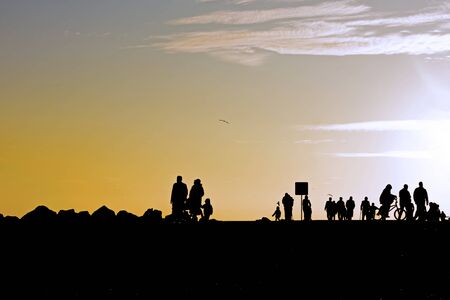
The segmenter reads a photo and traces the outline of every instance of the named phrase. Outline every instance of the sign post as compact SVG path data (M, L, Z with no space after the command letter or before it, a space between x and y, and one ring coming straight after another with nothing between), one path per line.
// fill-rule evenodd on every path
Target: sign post
M300 195L301 197L301 220L303 220L303 197L304 195L308 195L308 182L296 182L295 185L295 195Z

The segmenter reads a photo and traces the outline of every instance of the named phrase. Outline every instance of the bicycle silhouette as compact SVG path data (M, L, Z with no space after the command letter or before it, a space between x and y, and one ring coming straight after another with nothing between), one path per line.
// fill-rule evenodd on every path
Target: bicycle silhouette
M377 211L375 214L375 219L380 220L384 220L387 218L389 218L393 211L393 215L396 220L405 220L406 218L406 210L402 210L398 204L398 200L396 199L395 198L393 202L390 206L386 217L382 215L380 211L381 207L377 209Z

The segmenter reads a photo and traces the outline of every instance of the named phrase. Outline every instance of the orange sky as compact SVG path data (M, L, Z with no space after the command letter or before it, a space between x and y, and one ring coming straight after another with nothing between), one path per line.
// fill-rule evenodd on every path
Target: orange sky
M325 218L323 207L329 193L337 197L354 197L358 205L366 194L375 203L386 184L391 182L396 192L407 182L412 190L422 179L432 199L448 210L450 206L447 179L450 174L450 143L446 142L450 107L448 81L450 77L448 9L444 2L431 7L423 0L394 5L387 2L362 1L302 2L250 1L245 5L229 1L154 1L150 3L110 1L95 3L63 3L47 0L39 5L31 1L16 3L2 1L0 5L0 36L3 42L0 56L0 213L21 216L41 203L54 210L73 208L92 211L104 204L117 211L123 209L141 215L148 208L162 209L164 215L170 213L170 189L177 175L182 175L190 188L195 178L202 179L206 197L211 198L216 218L224 220L252 220L270 216L286 191L294 195L294 181L309 181L314 219ZM294 207L294 220L300 217L298 200ZM265 10L263 19L256 10Z

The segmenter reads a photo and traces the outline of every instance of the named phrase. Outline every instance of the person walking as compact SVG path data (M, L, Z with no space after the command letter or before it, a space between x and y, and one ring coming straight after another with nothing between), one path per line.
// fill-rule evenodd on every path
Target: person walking
M273 214L272 213L272 217L275 217L275 221L280 221L281 215L280 204L278 200L277 205L277 206Z
M194 221L198 220L197 216L200 215L202 216L202 212L201 208L202 204L202 198L204 195L204 190L200 179L195 179L192 187L189 193L189 198L188 200L189 204L189 208L192 220Z

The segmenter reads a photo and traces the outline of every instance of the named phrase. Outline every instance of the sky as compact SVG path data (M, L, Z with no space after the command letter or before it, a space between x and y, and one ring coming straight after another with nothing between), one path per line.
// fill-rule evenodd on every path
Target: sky
M71 209L93 211L103 205L141 215L149 208L161 209L164 215L170 214L170 192L178 174L190 188L199 177L214 208L214 218L222 220L254 220L271 215L286 191L295 197L293 219L300 219L300 197L293 194L295 181L308 182L314 219L325 219L324 205L329 193L336 199L353 197L358 207L364 196L377 205L380 193L388 183L396 194L407 183L411 192L422 180L431 200L450 214L450 85L450 1L425 0L351 0L319 1L297 0L39 0L0 1L0 213L20 216L42 204L54 210Z

